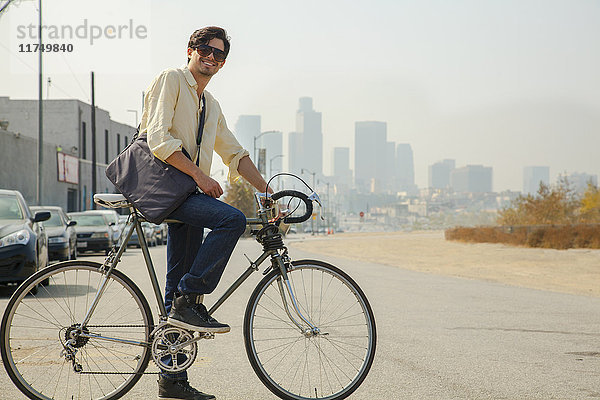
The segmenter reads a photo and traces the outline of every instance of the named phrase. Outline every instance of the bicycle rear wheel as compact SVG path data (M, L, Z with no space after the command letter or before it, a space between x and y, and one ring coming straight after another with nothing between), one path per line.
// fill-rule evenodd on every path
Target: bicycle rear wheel
M278 271L272 271L258 284L247 305L244 322L244 332L246 351L253 369L261 380L274 394L283 399L344 399L356 390L366 377L374 359L376 344L376 327L373 312L366 297L360 288L346 273L327 263L311 260L293 261L293 268L288 275L300 311L321 332L317 334L307 333L308 324L304 323L302 330L292 322L285 309L278 281L283 279ZM302 321L293 310L289 296L285 294L291 315L298 321Z
M4 313L0 335L0 347L3 363L12 381L27 397L34 399L115 399L120 397L134 386L147 366L150 356L149 336L153 326L153 319L148 303L137 286L120 271L114 269L108 279L108 283L91 318L85 327L81 328L81 324L106 275L100 270L101 264L83 261L68 261L55 264L33 275L20 286L12 296ZM33 294L33 289L46 279L50 285L39 287L37 294Z

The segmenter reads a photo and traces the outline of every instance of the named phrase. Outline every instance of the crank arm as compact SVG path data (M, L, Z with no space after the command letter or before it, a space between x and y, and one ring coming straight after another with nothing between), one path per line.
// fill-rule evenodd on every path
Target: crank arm
M177 345L175 347L175 351L179 351L181 348L197 342L203 339L214 339L215 335L214 333L206 332L197 332L200 334L191 340Z

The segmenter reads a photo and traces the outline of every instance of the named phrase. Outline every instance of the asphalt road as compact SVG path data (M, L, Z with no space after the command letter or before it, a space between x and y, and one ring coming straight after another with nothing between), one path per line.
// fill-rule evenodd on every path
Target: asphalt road
M348 272L361 286L369 298L376 316L378 332L378 349L373 368L363 385L349 398L356 399L586 399L600 398L600 299L520 288L489 282L445 277L414 272L374 263L355 262L296 251L290 241L292 258L317 258L333 263ZM232 326L232 332L210 341L200 342L198 359L189 372L191 383L203 391L216 394L218 399L276 399L256 377L246 357L241 332L245 305L254 286L263 275L257 272L228 300L215 316ZM259 245L251 240L242 240L236 250L213 300L248 266L243 252L254 258L260 253ZM147 295L152 306L153 299L140 250L130 249L125 254L119 268L134 279ZM157 398L156 376L144 376L125 399ZM0 399L22 399L3 370L0 374ZM150 250L162 283L164 278L166 252L164 245ZM3 288L0 292L0 307L3 312L11 292ZM105 257L96 255L81 258L102 261Z

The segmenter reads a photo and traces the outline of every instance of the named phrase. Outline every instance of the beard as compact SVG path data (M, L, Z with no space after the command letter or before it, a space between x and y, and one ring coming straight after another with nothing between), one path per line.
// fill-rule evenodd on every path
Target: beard
M219 69L218 70L218 65L214 66L211 67L204 64L203 64L201 60L198 67L198 72L202 75L207 77L211 77L217 73Z

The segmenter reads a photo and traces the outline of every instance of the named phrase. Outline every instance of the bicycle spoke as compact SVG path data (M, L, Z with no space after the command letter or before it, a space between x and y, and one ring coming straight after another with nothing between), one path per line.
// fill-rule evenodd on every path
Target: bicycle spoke
M282 322L283 322L292 328L296 330L299 329L289 321L287 321L281 318L277 318ZM264 307L265 306L260 305L263 309L271 314L276 317L278 316L276 315L269 310Z
M6 340L2 344L8 356L5 362L24 385L23 389L33 398L47 397L66 400L75 398L88 399L110 398L121 396L135 384L149 361L150 349L122 341L147 343L150 330L154 326L150 312L138 289L134 289L121 272L114 270L109 276L100 271L100 264L88 262L68 262L49 266L32 285L48 279L49 287L41 286L37 296L28 295L31 287L16 292L17 298L11 303L7 325L2 327ZM106 278L106 285L86 328L78 328L97 294ZM75 364L82 364L83 374L74 371ZM94 336L114 338L118 341L108 341ZM78 336L82 332L93 337ZM75 360L68 359L70 353Z
M300 336L294 340L287 342L283 344L268 348L269 349L263 349L259 351L257 351L257 354L259 354L263 353L284 347L288 345L293 344L302 339L302 337ZM266 361L264 362L267 363L270 359Z
M270 278L265 278L262 289L257 288L252 308L253 318L244 320L251 322L252 337L246 343L246 348L255 371L267 380L269 389L281 396L296 399L334 399L345 397L356 389L370 368L374 352L374 326L367 302L351 281L335 268L309 264L296 266L289 272L290 288L296 299L298 310L320 330L313 333L309 331L298 334L298 329L290 329L286 326L281 326L282 321L288 325L287 318L279 315L286 310L272 298L271 293L278 293L279 288L277 280L282 278L275 274Z
M343 347L342 348L342 344L346 344L345 342L341 342L333 340L327 337L324 337L324 339L331 343L331 344L339 350L339 349L343 350L348 354L358 359L362 362L364 361L364 357L361 356L351 352Z

